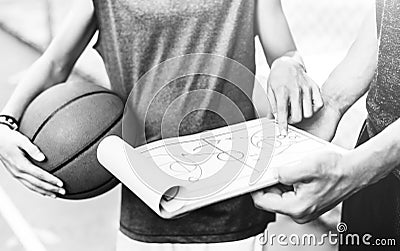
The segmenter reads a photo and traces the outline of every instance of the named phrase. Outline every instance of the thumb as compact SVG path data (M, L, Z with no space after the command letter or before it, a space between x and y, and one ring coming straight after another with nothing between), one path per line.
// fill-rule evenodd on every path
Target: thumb
M307 163L304 161L297 161L289 165L282 166L278 168L278 178L279 182L285 185L289 186L293 185L297 183L307 183L314 178L314 176L312 170L312 165L310 165L310 163L305 164Z
M298 198L294 192L288 192L281 194L270 191L264 192L260 191L258 192L252 193L253 200L256 207L267 211L272 212L288 215L290 210L294 205L298 204Z
M32 158L37 161L42 162L44 161L46 157L45 156L39 149L36 145L35 145L25 136L21 134L18 140L18 146L23 150Z

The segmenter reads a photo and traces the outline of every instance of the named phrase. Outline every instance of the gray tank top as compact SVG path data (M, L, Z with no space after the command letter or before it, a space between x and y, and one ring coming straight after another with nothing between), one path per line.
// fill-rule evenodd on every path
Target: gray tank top
M249 98L252 94L254 79L247 79L233 85L224 79L198 74L177 78L167 84L163 83L170 71L154 77L149 81L137 88L138 80L148 71L162 62L179 56L196 53L209 53L233 59L254 73L255 69L254 25L255 7L255 0L94 0L99 32L99 40L96 47L103 59L114 91L126 100L133 89L132 102L136 113L145 120L146 137L149 142L164 137L173 136L177 128L180 135L189 134L226 125L225 121L216 113L202 109L186 114L192 108L222 107L219 93L227 97L235 103L244 119L248 120L255 117L254 109ZM222 242L242 239L261 233L269 222L275 219L273 215L255 208L250 195L245 195L197 210L181 218L170 220L162 220L134 194L123 186L120 228L125 234L134 239L147 242ZM189 67L199 67L199 72L205 63L194 60L180 64L174 70ZM183 94L198 90L208 90L199 97L187 96ZM178 98L170 116L164 117L167 107ZM161 135L161 119L167 119L166 134ZM224 70L224 65L214 65L219 69ZM150 103L149 110L144 108Z
M372 137L378 134L393 122L400 118L400 31L400 23L399 19L400 13L400 0L376 0L376 6L377 28L379 41L378 64L374 79L371 84L367 98L367 110L368 112L367 125L369 136ZM400 180L400 166L392 171Z
M377 0L377 28L380 42L379 47L378 64L375 76L371 84L367 99L368 121L368 126L370 137L374 136L380 132L400 117L400 64L399 60L400 52L400 23L398 19L400 12L400 1L396 0Z

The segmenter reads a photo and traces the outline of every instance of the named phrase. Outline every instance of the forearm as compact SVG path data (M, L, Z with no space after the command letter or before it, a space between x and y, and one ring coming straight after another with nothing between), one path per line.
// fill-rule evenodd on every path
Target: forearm
M377 64L378 41L376 31L375 8L371 8L364 21L359 34L349 50L346 56L338 66L336 67L322 87L322 94L325 99L323 103L330 105L336 109L343 115L347 110L351 106L362 96L367 92L371 81L374 75Z
M350 54L338 65L321 88L322 95L324 99L324 103L334 108L342 115L361 97L368 91L370 83L372 80L376 67L376 57L366 57L365 55L361 54L354 56Z
M257 2L256 21L257 33L258 35L269 65L271 66L276 59L284 56L297 58L296 52L297 50L285 16L282 7L280 0L271 0L267 1L259 0Z
M374 183L387 176L392 170L400 165L400 120L397 120L379 134L360 146L351 151L348 156L348 160L351 166L356 169L362 171L356 172L362 174L361 188Z
M30 67L19 82L19 83L6 105L1 112L1 114L6 114L15 117L18 121L21 116L27 105L39 94L48 87L61 82L65 81L68 76L68 74L55 66L55 63L51 60L45 57L41 57Z
M54 85L65 81L72 70L75 63L91 39L96 29L96 23L93 14L93 7L90 2L79 2L79 0L71 11L69 16L61 29L42 56L30 67L19 82L17 87L1 113L13 116L18 120L29 103L44 90Z

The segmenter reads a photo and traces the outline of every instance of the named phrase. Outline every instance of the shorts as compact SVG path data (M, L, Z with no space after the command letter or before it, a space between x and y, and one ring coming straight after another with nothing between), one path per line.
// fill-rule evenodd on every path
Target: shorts
M258 240L258 236L254 236L243 240L229 242L213 243L159 243L149 243L137 241L130 238L121 232L119 230L117 238L116 251L134 251L138 250L155 251L228 251L267 251L267 247L259 244Z

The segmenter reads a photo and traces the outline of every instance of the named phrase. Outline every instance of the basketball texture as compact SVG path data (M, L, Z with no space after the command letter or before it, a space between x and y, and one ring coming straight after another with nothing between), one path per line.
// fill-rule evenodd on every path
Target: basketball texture
M93 197L104 193L118 184L117 180L97 161L96 152L98 145L103 138L109 135L116 135L121 136L121 124L124 108L124 104L118 96L105 88L84 82L70 82L50 88L37 97L27 108L21 120L20 132L30 138L34 144L39 147L46 157L45 162L37 162L32 159L33 163L61 179L67 194L61 198L72 199L84 199Z

